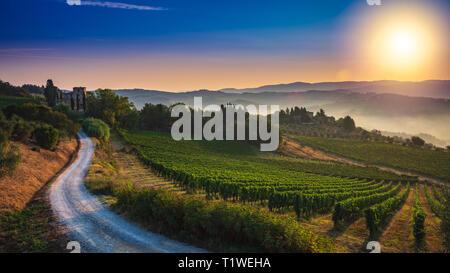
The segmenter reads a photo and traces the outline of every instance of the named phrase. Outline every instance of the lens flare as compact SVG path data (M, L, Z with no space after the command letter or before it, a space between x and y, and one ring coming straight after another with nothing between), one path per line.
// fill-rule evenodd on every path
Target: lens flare
M393 33L393 34L390 40L391 46L392 46L392 50L394 54L399 56L400 57L408 57L410 56L417 50L416 45L417 43L416 38L413 33L411 33L408 31L399 31L401 32Z
M448 67L443 61L448 55L446 45L448 27L445 23L445 18L438 9L422 5L391 4L393 5L384 5L378 9L367 9L354 24L355 31L347 43L352 50L352 57L356 57L359 61L359 69L377 78L401 80L424 80L430 78L437 77Z
M417 26L411 23L407 23L396 27L387 27L386 31L383 31L380 35L377 42L381 50L376 52L378 60L394 68L401 69L412 69L422 64L432 55L430 43L433 39Z

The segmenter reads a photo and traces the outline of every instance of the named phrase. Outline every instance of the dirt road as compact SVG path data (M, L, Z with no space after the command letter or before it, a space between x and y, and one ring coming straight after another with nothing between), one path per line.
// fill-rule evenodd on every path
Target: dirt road
M414 176L418 178L418 180L429 183L439 185L449 185L446 181L419 173L400 169L392 167L379 165L380 164L367 164L358 160L327 152L318 149L303 145L297 141L288 138L284 138L285 145L281 151L283 154L296 157L297 156L311 159L315 159L329 161L333 161L345 164L360 166L374 167L379 169L383 171L390 172L399 175L405 175Z
M106 253L117 252L205 252L204 250L171 240L161 235L149 232L128 221L124 218L116 214L100 202L97 197L89 193L84 185L84 179L88 171L95 147L91 139L82 132L79 134L80 140L80 150L77 158L72 165L63 172L52 185L49 191L49 198L53 210L63 227L67 232L68 237L80 243L82 252L101 252Z

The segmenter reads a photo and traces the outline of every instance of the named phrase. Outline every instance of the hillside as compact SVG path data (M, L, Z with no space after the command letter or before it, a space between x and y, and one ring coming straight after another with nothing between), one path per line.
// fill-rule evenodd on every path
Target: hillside
M32 145L28 145L16 142L12 144L19 146L22 155L22 159L13 176L7 176L0 178L0 211L13 211L23 209L26 205L33 197L36 192L40 189L68 162L75 151L77 144L76 139L61 141L55 151L51 151L41 148L39 152L32 149Z
M300 106L306 107L310 111L315 112L322 108L327 113L337 117L352 116L359 125L370 130L375 129L385 131L400 131L414 135L426 133L442 140L431 142L436 145L443 146L450 145L450 140L448 136L448 124L450 124L450 100L421 97L416 97L392 94L361 93L344 90L325 91L285 92L243 93L243 94L204 90L178 93L138 89L114 90L117 95L128 97L139 110L143 107L145 103L159 104L160 103L168 106L177 102L183 102L192 106L194 96L202 96L204 105L211 104L224 104L228 102L245 105L250 104L264 104L271 105L276 104L283 108L287 107Z
M450 181L450 172L448 168L450 161L450 152L428 150L385 143L350 140L338 139L329 139L309 137L292 136L292 138L304 145L310 146L325 151L355 159L368 163L386 165L412 171L418 172L442 179L446 181Z
M431 80L419 82L406 82L396 81L383 80L379 81L355 81L333 82L321 82L317 83L297 82L285 84L265 85L260 87L239 89L232 88L222 89L220 91L231 93L251 93L274 92L299 92L313 90L329 91L342 89L354 92L365 93L389 93L411 96L440 98L450 98L450 81L446 80Z

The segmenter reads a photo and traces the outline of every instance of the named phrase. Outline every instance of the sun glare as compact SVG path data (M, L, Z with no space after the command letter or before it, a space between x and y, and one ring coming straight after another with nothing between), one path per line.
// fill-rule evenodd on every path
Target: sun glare
M434 51L434 47L436 36L431 27L419 19L415 21L410 18L400 17L402 18L390 18L378 26L377 30L370 39L374 46L371 51L376 65L385 71L399 76L400 74L407 75L422 69L433 57Z
M384 78L400 80L416 80L426 78L432 73L439 70L442 66L442 61L445 55L445 26L438 11L420 6L407 6L401 5L390 8L386 6L385 9L369 10L355 26L357 30L350 40L356 49L353 53L360 54L359 59L365 66L365 70L379 78Z
M420 36L424 36L412 26L401 27L395 28L387 32L386 37L381 37L380 43L383 44L380 58L387 58L383 61L388 61L397 67L408 67L412 65L418 65L423 58L427 55L427 51L430 48L426 45L426 41Z
M415 48L417 41L415 41L415 39L414 34L413 34L408 31L400 31L393 34L390 40L390 41L392 48L393 53L401 57L407 57L414 53Z

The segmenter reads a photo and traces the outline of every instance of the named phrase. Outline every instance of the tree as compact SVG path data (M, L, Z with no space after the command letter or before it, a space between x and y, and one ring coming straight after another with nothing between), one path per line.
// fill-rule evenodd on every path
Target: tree
M321 109L316 113L316 117L326 117L325 113L323 109Z
M13 86L8 83L9 82L4 82L0 80L0 94L3 95L12 96L27 97L31 97L31 96L24 88L20 87Z
M45 87L31 84L25 84L21 86L23 87L22 88L26 90L27 92L37 94L44 94L44 88Z
M343 119L342 124L343 128L347 131L353 131L356 127L355 128L355 123L353 119L349 116L347 116Z
M54 107L53 108L54 111L60 112L64 114L69 118L74 121L77 121L82 115L83 114L73 111L72 108L70 106L64 103L59 103L61 104L58 104Z
M143 108L140 112L139 118L140 124L139 123L140 128L148 130L157 130L166 131L170 130L170 122L171 118L169 108L162 104L153 105L153 104L146 103Z
M112 126L116 125L122 118L135 108L133 103L129 102L127 97L119 96L113 92L109 89L99 89L92 93L89 94L86 100L87 107L86 111L86 115L92 117L100 119Z
M59 91L57 87L55 86L54 85L52 80L50 79L48 79L44 91L44 95L46 99L48 105L51 107L55 106L57 101Z
M62 132L71 136L76 134L79 130L79 125L68 118L66 114L53 110L47 106L43 105L39 105L31 103L26 103L22 105L14 105L16 104L9 105L3 109L3 112L9 120L14 114L21 117L25 120L30 121L34 121L51 125Z
M130 129L134 129L138 126L139 120L139 111L135 110L137 109L131 109L130 112L122 116L120 120L120 126L121 128Z
M425 141L419 137L415 136L414 136L410 138L412 139L411 140L414 145L417 146L421 147L422 146L425 144Z

